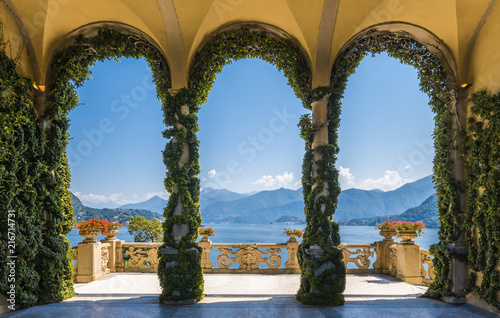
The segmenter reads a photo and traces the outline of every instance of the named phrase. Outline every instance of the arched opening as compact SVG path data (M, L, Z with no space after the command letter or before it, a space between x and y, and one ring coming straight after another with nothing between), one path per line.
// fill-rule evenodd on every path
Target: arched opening
M341 119L339 130L339 154L338 167L343 191L340 196L335 218L341 220L361 219L357 223L374 226L385 221L384 217L397 215L418 206L435 193L432 181L434 150L432 135L434 128L434 115L428 106L429 98L425 93L419 91L419 82L416 68L403 64L383 52L374 56L366 56L356 68L356 72L349 77L343 100ZM352 195L382 201L362 202L354 208L347 206ZM432 219L424 220L428 227L438 228L437 209ZM402 194L403 189L397 190L404 185L414 183L415 188L420 190ZM386 195L394 196L394 199L385 199Z
M80 106L71 110L68 115L70 122L68 131L70 138L67 149L68 159L71 175L71 191L86 207L112 209L147 200L156 195L164 196L163 184L164 170L161 153L165 142L161 133L164 129L162 107L156 96L156 87L152 82L151 71L145 59L120 58L120 62L110 61L98 62L91 66L92 78L77 90ZM104 218L124 222L128 221L128 216L117 211L114 217L111 210L93 211L76 210L74 205L75 221L91 218L90 216L100 212Z
M399 251L397 244L403 243L395 230L391 238L379 243L384 232L377 228L388 220L392 222L405 221L414 223L423 222L426 228L421 235L411 239L422 258L403 263L418 262L419 278L413 278L408 288L424 293L433 277L432 266L426 262L430 246L439 242L438 233L439 224L436 195L433 182L433 168L434 148L433 143L434 115L429 106L429 97L419 90L419 82L416 69L388 56L385 52L364 57L349 77L342 101L339 132L339 151L337 167L342 190L334 218L339 221L342 246L348 275L346 297L353 293L352 281L365 282L364 290L368 293L374 290L373 297L385 297L395 290L394 279L410 282L409 274L398 259L403 259L404 255L411 255L411 250ZM372 242L378 248L361 249L366 242ZM358 262L355 256L364 257L364 262ZM374 289L383 283L386 288ZM401 290L399 295L403 296L405 292ZM363 269L371 273L362 273Z
M421 90L429 95L430 105L435 114L434 143L435 153L433 170L434 174L434 181L437 193L438 211L441 222L439 232L439 244L431 245L431 252L437 259L435 269L437 276L429 288L428 295L435 296L441 290L449 288L447 284L450 256L446 251L446 245L460 238L456 236L461 209L460 200L460 184L455 178L453 160L456 135L460 133L460 127L455 127L455 122L452 118L459 115L455 110L456 97L454 92L457 88L451 61L446 59L450 54L445 46L438 47L430 45L432 52L409 34L403 31L395 31L392 25L389 24L363 32L351 40L340 53L333 66L331 77L332 88L335 92L331 101L332 108L338 114L347 79L353 72L365 55L379 53L385 51L389 56L397 58L402 62L414 66L418 71ZM437 40L430 34L426 35L425 30L417 30L417 39L421 40L427 37L426 43L431 43ZM410 29L417 28L410 25ZM337 132L333 130L335 137Z
M77 36L63 46L54 57L51 66L51 76L47 86L47 90L40 90L39 105L43 113L43 122L45 129L46 143L44 161L49 172L44 180L44 188L50 195L46 196L42 202L44 223L42 233L47 247L41 255L45 261L40 263L40 272L44 272L42 285L55 292L50 293L50 301L58 301L73 295L72 258L71 246L65 236L72 228L74 215L71 206L71 195L69 191L70 179L68 156L66 152L69 122L67 115L69 111L78 105L78 96L76 91L90 76L89 67L98 61L121 57L144 57L151 68L159 99L165 104L165 93L170 85L170 77L169 70L166 60L148 38L144 36L128 32L124 34L111 29L100 30L92 37ZM87 133L95 144L101 141L99 130ZM100 124L100 128L109 131L112 126L108 120ZM94 145L89 139L81 149L89 150ZM143 91L140 87L134 91L138 99Z
M210 238L210 243L255 243L261 244L272 242L283 243L289 239L283 232L284 227L297 227L303 229L305 221L303 199L301 188L302 160L304 153L304 143L298 132L297 124L301 115L310 112L301 106L302 102L295 96L282 72L278 71L275 66L260 59L240 59L229 64L218 74L207 100L198 113L200 149L201 182L200 207L204 227L212 226L216 233L215 237ZM284 243L277 255L281 261L267 264L272 255L266 252L266 248L257 248L263 253L261 262L256 259L251 265L263 271L276 270L275 273L286 271L286 264L289 259L289 254ZM217 265L226 255L217 253L217 247L213 245L208 252L211 263L203 268L205 272L224 271L226 265ZM229 254L235 261L228 267L235 271L242 267L242 258L237 254ZM291 225L284 224L295 220L303 224ZM236 244L232 251L237 252Z

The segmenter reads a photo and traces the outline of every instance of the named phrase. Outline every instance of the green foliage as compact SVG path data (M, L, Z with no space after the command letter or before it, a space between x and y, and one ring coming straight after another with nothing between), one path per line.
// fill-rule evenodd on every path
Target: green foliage
M135 216L139 216L144 217L148 220L161 217L156 213L152 212L148 210L134 209L121 209L117 208L115 209L103 208L101 209L84 206L74 207L75 221L82 220L87 220L96 217L102 219L117 220L115 221L124 222L128 221L130 217Z
M142 216L131 216L130 221L128 227L128 233L134 236L134 242L160 242L163 237L163 229L162 222L155 218L151 220L148 220Z
M40 252L44 247L42 228L43 222L41 218L42 208L39 203L45 196L45 188L43 184L43 177L47 172L47 168L43 163L44 148L42 127L38 122L38 116L33 104L32 93L32 81L20 76L16 60L9 58L5 52L8 44L4 42L0 25L0 178L0 274L0 294L6 295L10 290L10 284L15 285L15 306L27 307L38 303L43 292L38 287L41 277L36 264L42 260ZM11 260L15 260L15 277L9 276L10 267L7 263ZM7 259L11 255L16 255L16 259Z
M467 212L464 224L465 240L467 247L469 268L472 272L466 292L476 291L481 298L500 308L500 304L497 299L497 295L500 291L500 273L496 266L500 256L500 94L490 95L484 91L478 91L469 99L472 103L471 112L474 117L470 117L468 123L468 133L465 139L464 153L466 158L466 169L468 174L467 183L469 194L467 201ZM475 286L479 272L483 273L479 286Z

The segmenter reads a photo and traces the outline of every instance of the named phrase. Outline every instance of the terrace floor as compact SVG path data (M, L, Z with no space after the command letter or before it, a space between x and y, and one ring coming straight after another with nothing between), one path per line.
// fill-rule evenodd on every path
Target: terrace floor
M224 318L235 317L365 317L373 318L382 317L499 317L494 314L468 304L460 305L450 305L441 301L418 297L425 292L426 287L416 286L401 282L390 276L382 275L347 275L347 284L345 294L345 306L333 307L309 306L303 305L293 297L300 283L300 275L226 274L205 274L205 298L197 304L181 306L160 305L157 298L161 290L158 281L156 273L114 273L94 282L74 285L77 296L60 303L33 307L5 314L4 317L69 317L73 318L86 317L210 317Z

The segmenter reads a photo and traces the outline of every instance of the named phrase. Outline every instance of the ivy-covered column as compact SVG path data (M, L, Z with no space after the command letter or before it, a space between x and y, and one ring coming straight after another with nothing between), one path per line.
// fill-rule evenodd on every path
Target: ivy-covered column
M485 91L477 91L470 98L471 106L467 126L467 133L464 145L464 155L466 159L468 196L467 201L467 213L463 227L467 249L467 257L470 274L468 284L465 293L475 292L478 296L497 308L500 309L500 208L500 120L500 93L492 95Z
M1 305L2 309L13 309L32 306L39 302L39 284L41 276L36 270L37 259L42 243L42 221L40 217L41 211L39 201L43 199L44 189L40 185L40 177L44 167L41 163L44 151L42 130L37 121L38 117L32 99L33 86L32 81L19 75L18 61L7 56L6 49L7 44L4 40L0 29L0 165L0 294L6 297Z
M340 110L332 111L329 100L331 94L322 93L312 104L312 123L308 117L303 117L300 124L302 128L301 134L306 140L306 153L304 158L302 182L307 226L305 230L303 241L299 248L298 255L301 272L301 285L296 297L305 304L316 305L342 305L344 301L343 292L345 288L345 278L346 272L341 250L336 247L340 244L339 227L332 219L337 205L337 199L340 192L338 181L338 173L334 167L337 151L336 139Z
M467 99L467 90L463 88L458 88L458 93L451 99L450 106L451 125L452 129L456 134L452 141L452 147L449 154L451 169L453 175L457 186L455 197L455 214L451 221L452 229L451 227L453 241L446 245L450 252L450 270L447 278L452 282L451 289L451 294L442 296L442 300L452 303L462 303L466 300L462 297L463 292L466 287L469 273L466 257L467 251L465 243L465 235L464 224L466 209L466 202L465 193L462 188L465 183L465 165L462 147L463 147L464 137L462 127L466 127Z
M43 160L44 168L40 179L46 195L41 203L43 224L42 229L43 246L41 247L38 255L37 270L41 277L39 285L40 293L40 302L49 303L59 302L75 295L73 288L73 254L70 242L65 235L72 230L74 216L71 201L71 194L69 190L70 182L70 171L66 153L69 123L67 116L69 103L66 97L72 93L69 86L54 77L45 92L41 88L36 95L37 108L45 111L40 120L44 128L45 142L45 152Z
M198 109L191 97L190 89L183 89L177 92L171 90L167 97L164 107L165 121L168 128L164 133L164 137L169 139L164 151L164 161L168 171L165 181L165 185L170 194L169 201L164 212L164 244L160 249L160 260L158 273L162 291L160 298L160 303L177 304L195 303L203 298L203 276L201 259L202 251L196 242L198 235L198 229L201 224L199 201L200 192L198 175L200 171L198 149L199 143L196 136L198 129L196 113Z

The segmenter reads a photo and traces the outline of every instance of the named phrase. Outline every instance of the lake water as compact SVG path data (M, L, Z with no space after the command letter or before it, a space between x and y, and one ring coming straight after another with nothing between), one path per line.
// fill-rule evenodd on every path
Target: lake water
M282 234L284 228L291 228L304 229L306 224L298 225L251 224L203 224L206 226L212 226L217 235L209 238L214 243L285 243L288 239L288 235ZM342 243L372 243L383 239L379 234L379 230L372 227L364 226L340 226L340 234ZM427 234L414 240L422 248L428 249L431 244L438 243L438 229L424 229ZM74 230L66 235L73 247L83 240ZM128 232L126 228L121 228L117 238L129 242L133 242L133 237ZM105 239L102 234L97 240ZM300 243L302 239L298 239Z

